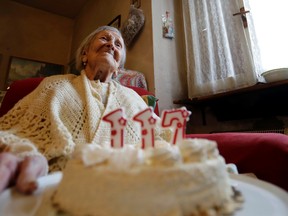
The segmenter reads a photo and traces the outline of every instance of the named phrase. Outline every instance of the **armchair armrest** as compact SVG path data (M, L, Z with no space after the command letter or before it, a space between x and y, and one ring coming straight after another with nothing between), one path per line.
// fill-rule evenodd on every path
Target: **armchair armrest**
M36 78L29 78L22 80L14 81L9 87L5 95L0 108L0 117L7 113L17 102L25 96L27 95L35 89L44 78L45 77L38 77Z
M233 163L237 166L239 173L253 173L260 179L276 185L288 191L288 136L283 134L273 133L217 133L213 134L190 134L186 137L193 138L204 138L213 140L217 142L220 153L225 159L227 163Z

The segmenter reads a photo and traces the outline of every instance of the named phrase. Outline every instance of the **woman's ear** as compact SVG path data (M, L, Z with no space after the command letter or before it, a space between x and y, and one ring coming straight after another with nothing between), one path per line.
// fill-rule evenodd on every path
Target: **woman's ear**
M82 64L85 68L86 66L88 61L87 56L83 56L82 59Z
M87 56L83 56L82 58L82 62L87 62L88 58L87 60Z

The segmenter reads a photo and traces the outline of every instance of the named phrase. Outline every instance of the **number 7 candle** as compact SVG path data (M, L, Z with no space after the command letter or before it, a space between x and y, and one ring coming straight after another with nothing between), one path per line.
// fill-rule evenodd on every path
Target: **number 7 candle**
M169 110L164 110L162 113L162 118L161 116L162 121L161 122L161 126L164 128L173 128L172 137L172 141L171 139L172 144L175 144L183 140L185 135L186 123L189 119L189 117L191 114L192 113L185 108L187 107L181 107L181 108Z
M110 123L111 127L111 147L116 148L122 148L124 144L124 129L126 125L127 121L127 120L124 116L123 110L124 109L120 108L109 113L102 118L102 120L107 122Z

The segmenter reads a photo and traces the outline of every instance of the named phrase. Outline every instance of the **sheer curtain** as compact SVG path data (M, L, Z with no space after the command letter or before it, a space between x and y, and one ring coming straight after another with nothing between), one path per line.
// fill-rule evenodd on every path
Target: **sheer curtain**
M260 56L258 52L257 40L253 37L253 24L249 18L249 14L247 14L249 30L244 28L241 16L233 16L233 14L239 12L245 2L238 0L182 0L186 49L187 76L188 86L188 94L189 98L211 95L253 85L259 81L259 75L262 71Z

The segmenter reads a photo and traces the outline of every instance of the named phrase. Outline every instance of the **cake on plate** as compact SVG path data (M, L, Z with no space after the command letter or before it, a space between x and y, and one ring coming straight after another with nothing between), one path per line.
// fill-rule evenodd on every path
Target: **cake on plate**
M112 216L172 216L221 215L232 214L239 206L236 194L231 185L224 158L219 154L216 142L205 139L184 139L185 124L191 113L184 108L163 111L161 118L161 127L171 129L172 133L170 142L154 139L154 129L157 119L150 107L133 116L133 120L141 123L141 144L124 144L124 133L126 120L122 109L118 109L104 116L102 120L111 124L111 138L110 143L84 145L78 153L74 155L73 159L69 160L63 172L63 177L51 199L54 207L60 212L66 215Z
M87 146L83 151L81 157L70 160L63 173L63 177L53 197L53 204L60 210L70 215L125 216L145 216L149 215L162 216L220 215L232 214L239 206L235 199L234 192L230 184L224 158L219 154L216 142L204 139L185 139L180 143L173 145L164 141L155 141L155 146L143 149L139 146L126 145L122 148L112 148L108 146Z

